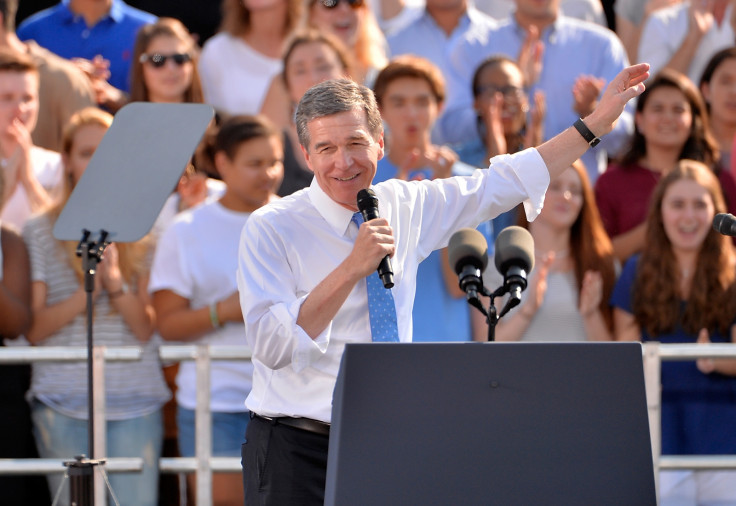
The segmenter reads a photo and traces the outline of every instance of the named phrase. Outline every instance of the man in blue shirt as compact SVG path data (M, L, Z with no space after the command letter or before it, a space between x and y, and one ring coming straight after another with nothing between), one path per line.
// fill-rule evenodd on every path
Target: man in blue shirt
M384 157L378 161L374 184L393 178L412 180L444 178L453 175L471 175L476 168L457 161L457 155L445 147L432 144L430 138L431 130L441 110L445 94L444 84L440 70L428 60L410 55L396 57L378 74L374 87L377 103L388 132ZM486 332L482 314L473 313L458 285L458 278L447 258L447 249L432 251L419 265L417 275L417 287L412 314L414 342L471 341L476 330L481 338ZM489 241L492 234L491 221L486 221L479 228Z
M455 89L468 87L467 82L463 80L456 80L450 69L448 49L454 41L462 38L468 33L476 30L487 31L495 27L497 21L477 10L469 0L427 0L425 9L419 17L387 38L392 57L409 54L426 58L439 68L443 75L449 96L457 93ZM433 140L438 143L455 142L457 140L445 138L435 127L432 133Z
M129 88L128 76L136 35L141 26L155 22L157 17L143 11L130 7L121 0L62 0L59 4L38 13L25 20L16 31L21 40L34 40L40 45L65 58L81 58L93 61L99 55L109 62L109 84L118 89L127 92Z
M599 97L599 93L628 63L624 48L614 33L597 25L564 16L560 12L560 0L515 0L516 12L490 30L475 29L454 42L449 50L452 70L455 79L467 83L464 88L449 89L446 112L436 128L447 142L464 142L478 136L470 82L477 66L488 56L501 55L519 61L521 67L527 71L526 79L531 97L536 90L543 90L547 98L547 111L544 128L545 138L550 138L564 130L579 117L584 117L592 111ZM620 118L613 131L594 149L588 151L582 158L592 182L606 169L608 153L616 153L627 143L633 128L633 116L630 104Z

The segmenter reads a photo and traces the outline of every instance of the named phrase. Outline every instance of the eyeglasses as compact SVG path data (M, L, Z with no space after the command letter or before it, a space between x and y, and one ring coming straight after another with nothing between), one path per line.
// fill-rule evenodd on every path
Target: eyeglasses
M330 9L336 8L341 0L320 0L320 2L325 8ZM364 0L345 0L352 9L356 9L362 7L364 4Z
M166 55L157 53L151 54L142 54L138 60L142 63L150 63L155 68L162 68L166 63L170 58L178 67L192 60L191 55L187 53L178 53Z
M523 96L524 90L521 88L512 85L502 86L496 86L492 84L488 84L490 85L480 86L478 90L478 95L492 96L499 92L507 99L518 99Z

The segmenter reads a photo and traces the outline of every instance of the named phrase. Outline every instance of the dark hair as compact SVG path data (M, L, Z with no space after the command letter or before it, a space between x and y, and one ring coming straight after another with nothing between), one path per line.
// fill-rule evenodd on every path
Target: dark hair
M736 46L732 46L721 50L714 54L708 62L700 78L699 86L702 88L703 84L709 83L718 67L725 61L732 58L736 58Z
M35 62L27 54L0 48L0 72L6 71L13 72L31 72L38 73L38 68Z
M498 66L503 63L507 63L518 69L521 74L523 75L517 62L507 57L496 55L498 56L492 56L482 61L475 70L472 80L472 92L475 99L481 94L480 83L480 78L482 73L488 68Z
M375 98L374 93L368 88L348 79L335 79L325 81L312 87L304 94L297 107L295 121L300 144L308 150L310 142L308 124L315 119L340 113L356 110L364 111L366 116L366 123L370 134L377 140L383 130L382 121Z
M265 137L275 137L282 139L283 135L281 131L268 119L264 116L258 115L239 115L229 117L222 122L213 140L212 153L223 152L232 160L236 155L238 148L244 143L253 139Z
M18 5L18 0L0 0L0 13L3 17L3 28L8 32L15 32L15 21Z
M702 162L709 166L714 166L720 158L720 152L718 144L713 135L710 128L707 109L701 94L692 82L684 75L671 69L663 69L647 83L646 89L638 99L636 106L636 113L641 114L650 96L658 89L667 87L676 89L684 95L690 107L692 116L692 122L690 134L679 154L678 159L690 159ZM629 149L622 157L620 162L623 167L634 165L640 161L646 154L646 140L636 125Z
M442 104L445 98L445 82L440 69L430 61L424 58L412 55L404 55L392 59L387 66L381 70L376 78L373 88L377 103L381 106L386 91L391 83L396 80L402 78L413 78L422 79L428 84L437 103Z
M146 52L153 40L159 37L172 37L188 45L187 52L192 59L192 81L184 94L184 103L200 103L204 102L200 79L198 71L198 48L187 28L179 21L173 18L160 18L154 23L148 24L141 27L136 36L130 73L130 101L150 101L149 94L143 75L143 65L140 61L141 55Z

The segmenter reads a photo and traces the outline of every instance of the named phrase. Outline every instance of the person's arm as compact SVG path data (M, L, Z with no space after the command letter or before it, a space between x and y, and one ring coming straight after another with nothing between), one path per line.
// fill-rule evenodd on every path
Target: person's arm
M31 322L30 295L30 264L27 251L24 242L18 234L3 227L0 231L2 246L2 277L0 285L0 332L4 338L13 339L26 332Z
M672 69L686 75L692 61L703 38L716 22L712 13L713 5L713 0L707 0L703 2L699 1L692 1L688 10L688 18L687 31L682 41L679 45L677 49L664 66L664 68Z
M586 125L595 136L600 137L612 131L617 119L622 113L627 102L642 93L645 88L643 83L649 76L649 64L641 63L626 68L615 77L607 87L598 104L591 114L583 120ZM587 142L575 128L571 126L537 148L548 169L551 178L555 177L565 170L587 150L589 146Z
M158 330L162 338L166 340L185 341L193 341L214 330L228 322L235 322L243 320L237 291L225 298L217 301L211 305L195 309L190 308L190 301L171 290L160 290L153 293L152 299L157 319Z
M146 288L148 283L148 275L136 277L136 287L127 287L119 267L119 258L116 244L110 244L105 251L103 261L98 265L97 273L101 280L102 287L107 292L110 303L121 315L125 323L140 342L146 343L153 333L155 325L155 317Z
M31 286L31 304L33 315L32 324L25 337L33 344L37 344L54 334L86 311L86 293L82 286L69 297L51 306L47 306L47 284L42 281L34 281Z
M342 306L350 293L358 282L376 270L380 261L387 255L394 256L395 246L392 231L386 219L380 218L362 224L350 255L307 296L300 309L296 323L313 339L317 338L327 327Z
M600 273L596 271L587 271L584 275L583 281L579 297L579 310L583 320L583 324L588 341L611 341L613 337L606 323L600 308L603 295L603 281Z
M50 206L52 199L36 177L31 160L31 147L33 146L30 133L25 125L20 120L14 119L1 143L3 152L12 152L7 161L10 170L14 170L17 175L18 184L22 185L25 190L32 213L38 212Z
M614 329L614 337L616 341L641 341L641 330L633 315L630 313L616 306L613 311Z
M696 361L697 368L704 374L718 373L730 376L736 376L736 359L728 358L719 359L715 358L701 358ZM697 343L704 344L710 344L709 334L707 329L701 329L698 336ZM736 344L736 326L731 326L731 342Z
M454 266L450 265L447 247L440 250L442 275L447 293L454 298L460 298L465 297L465 292L459 288L458 276L454 269Z
M612 238L613 252L622 264L628 258L642 249L645 241L646 233L646 221L628 231L618 235Z
M497 341L519 341L527 330L544 300L547 288L547 278L550 266L554 261L554 254L547 254L535 268L530 281L526 296L521 304L517 309L506 316L498 322L495 335ZM499 312L503 306L499 304L498 306ZM506 300L502 301L505 305Z

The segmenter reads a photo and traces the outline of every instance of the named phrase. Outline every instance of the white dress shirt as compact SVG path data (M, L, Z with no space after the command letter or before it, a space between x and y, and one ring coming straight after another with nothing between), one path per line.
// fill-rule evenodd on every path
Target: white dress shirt
M356 285L330 324L316 339L312 340L296 323L301 305L314 288L328 276L351 253L358 229L351 221L353 212L335 203L322 190L314 178L311 186L255 211L244 228L241 238L237 279L246 330L246 339L253 352L253 387L245 406L260 415L304 417L330 422L334 387L345 344L371 342L366 286L364 279ZM388 220L395 238L396 250L392 261L395 285L392 291L395 300L400 342L410 342L412 335L412 313L418 264L433 251L446 246L451 235L461 227L474 227L523 201L528 218L533 219L539 213L550 176L541 157L534 148L516 154L494 157L489 170L477 170L470 176L409 182L392 179L373 186L379 201L380 216Z

